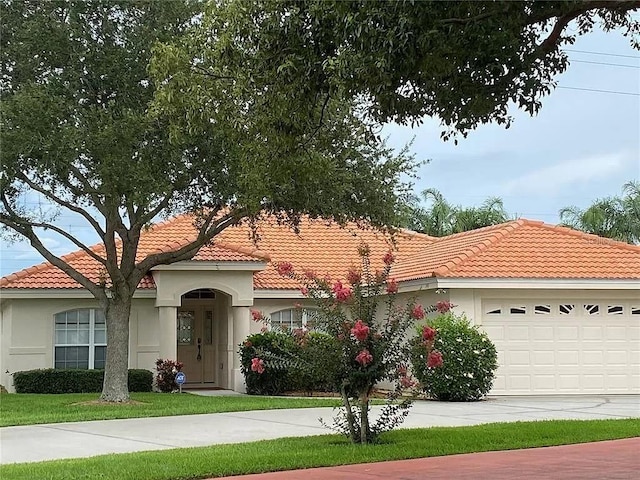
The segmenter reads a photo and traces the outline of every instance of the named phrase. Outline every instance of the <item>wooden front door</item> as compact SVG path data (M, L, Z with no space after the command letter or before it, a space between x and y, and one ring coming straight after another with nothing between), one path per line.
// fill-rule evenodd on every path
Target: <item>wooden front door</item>
M177 321L177 345L178 360L184 364L182 371L186 374L186 384L215 384L215 366L216 358L214 332L214 326L213 309L209 306L194 305L182 307L178 310Z

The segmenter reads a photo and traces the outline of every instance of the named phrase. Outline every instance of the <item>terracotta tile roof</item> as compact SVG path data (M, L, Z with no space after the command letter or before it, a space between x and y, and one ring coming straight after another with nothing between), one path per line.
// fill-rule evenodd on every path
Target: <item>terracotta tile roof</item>
M298 288L298 284L293 280L280 276L275 269L278 262L290 262L297 271L301 272L307 269L315 271L318 275L327 275L334 279L344 279L350 266L361 266L357 248L363 243L369 245L371 251L372 269L383 268L382 258L393 247L388 236L372 230L362 230L351 224L343 228L335 224L329 226L326 221L305 219L300 225L299 234L294 233L289 227L277 225L273 220L260 222L256 231L260 239L258 244L261 251L268 252L271 262L264 271L257 272L254 276L254 288L259 289L275 289ZM428 247L436 239L426 235L408 231L400 231L396 235L394 251L398 259L407 259ZM232 228L224 231L218 239L225 244L232 244L248 248L253 247L248 228Z
M402 231L397 234L395 244L397 261L391 273L399 282L430 277L459 278L622 279L640 279L640 247L530 220L519 220L438 239L414 232ZM227 229L217 236L213 244L202 248L192 261L215 261L236 262L259 261L269 262L266 269L253 274L255 289L281 289L298 288L293 280L281 277L275 269L279 262L290 261L296 270L310 269L321 275L328 275L335 279L343 278L349 266L359 266L358 248L363 242L371 246L372 269L382 268L382 257L392 247L388 236L376 231L359 229L351 224L343 228L325 221L304 219L297 235L289 227L279 225L271 218L261 220L256 228L257 244L253 241L250 228L246 224ZM184 215L158 224L142 234L138 258L153 252L174 250L192 239L195 234L192 217ZM1 288L82 288L53 265L44 263L2 278L0 284ZM83 252L76 252L62 258L96 282L101 270L100 265ZM140 288L155 288L150 276L141 281ZM97 253L104 252L101 245L94 248Z
M523 219L507 223L440 238L428 248L408 260L400 262L394 266L393 274L401 281L430 277L461 278L595 279L640 279L640 247L587 234L567 228L545 224L542 222Z
M269 289L298 288L293 280L281 277L274 267L280 262L289 261L299 270L308 269L337 278L344 276L349 266L359 264L357 249L362 242L368 243L372 251L372 259L379 259L376 269L382 267L381 259L390 248L389 239L383 234L369 230L362 230L351 224L342 229L335 224L329 225L326 221L303 219L298 235L288 227L279 225L272 219L268 218L260 222L256 230L259 239L257 244L253 241L251 228L246 224L229 228L217 236L214 243L203 247L191 261L216 261L235 262L258 261L271 262L264 271L256 272L254 279L255 289ZM138 260L151 253L174 250L189 242L195 235L192 216L182 215L157 224L141 235L138 252ZM1 278L0 283L1 288L45 289L50 288L83 288L52 264L44 263ZM397 235L398 244L403 246L398 251L398 258L406 258L420 251L434 241L433 237L404 230ZM84 252L79 251L62 258L93 281L99 281L101 265ZM152 277L147 275L138 288L155 288ZM104 247L100 245L91 248L97 253L104 254Z

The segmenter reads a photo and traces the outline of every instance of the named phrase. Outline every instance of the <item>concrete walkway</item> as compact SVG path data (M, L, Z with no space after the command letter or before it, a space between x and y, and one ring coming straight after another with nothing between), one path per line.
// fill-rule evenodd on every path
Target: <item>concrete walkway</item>
M318 417L331 420L333 412L330 408L260 411L135 419L98 421L0 428L0 463L32 462L55 459L86 457L104 454L246 442L257 440L315 435L330 433L319 424ZM553 419L606 419L640 417L640 395L620 395L614 396L494 397L482 402L454 403L423 401L416 402L402 428L441 426L459 426L498 422L508 422Z

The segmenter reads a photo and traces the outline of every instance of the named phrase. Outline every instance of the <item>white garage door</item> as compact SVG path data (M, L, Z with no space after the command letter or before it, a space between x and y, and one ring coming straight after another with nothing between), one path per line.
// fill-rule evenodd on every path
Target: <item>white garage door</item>
M572 301L564 303L544 301L530 302L507 301L483 301L483 328L495 344L498 351L499 367L491 394L502 395L535 394L617 394L640 393L640 302L634 303L605 300L601 301Z

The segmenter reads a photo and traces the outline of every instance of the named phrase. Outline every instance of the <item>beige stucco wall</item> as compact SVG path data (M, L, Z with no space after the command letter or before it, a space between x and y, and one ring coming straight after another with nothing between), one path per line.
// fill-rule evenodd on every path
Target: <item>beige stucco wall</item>
M230 296L232 306L253 306L253 272L249 270L214 270L181 270L169 269L167 270L156 270L152 271L157 293L156 306L173 306L177 307L181 305L181 295L196 289L208 288L222 292Z
M54 367L54 315L62 311L84 308L98 308L98 302L90 299L6 299L2 301L1 331L2 335L0 357L0 383L8 388L13 387L11 373L31 369L50 368ZM159 351L159 341L157 333L157 310L152 299L133 299L130 319L129 368L144 368L152 370Z

